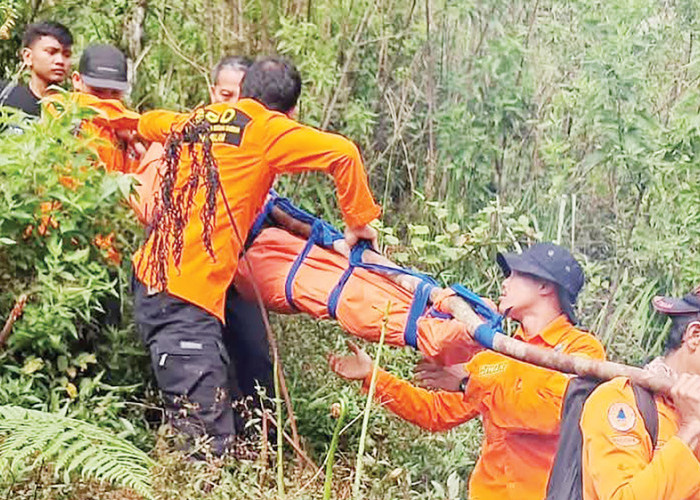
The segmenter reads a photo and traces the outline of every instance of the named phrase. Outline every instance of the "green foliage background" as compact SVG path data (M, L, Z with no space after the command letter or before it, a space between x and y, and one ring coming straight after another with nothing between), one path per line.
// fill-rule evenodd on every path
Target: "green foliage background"
M222 54L256 55L278 52L292 58L301 70L305 84L299 110L302 121L345 133L361 145L374 191L384 206L383 245L396 260L431 272L447 283L459 281L486 295L496 296L500 280L494 261L495 253L539 240L555 240L571 248L584 263L589 282L580 300L582 323L601 337L613 359L637 363L660 351L665 325L649 311L649 298L658 293L683 293L700 282L700 73L697 43L699 2L695 0L563 0L339 0L109 0L1 2L15 10L18 20L10 40L0 42L0 59L5 77L18 74L17 53L22 26L35 19L56 19L70 26L76 38L76 61L87 42L114 42L130 56L135 79L129 103L139 111L159 107L187 109L207 100L208 70ZM38 212L29 177L45 175L45 165L66 163L78 145L58 149L44 138L62 137L59 128L24 138L22 156L9 141L0 141L4 203L0 207L0 236L18 243L0 245L0 317L6 317L18 292L33 292L27 316L17 323L10 350L0 357L0 402L56 411L97 421L149 449L153 442L145 406L155 404L144 357L130 323L128 299L121 326L106 329L93 320L116 279L122 296L128 264L108 272L97 254L82 255L55 236L25 243L19 232ZM369 498L453 498L465 495L464 480L477 454L478 426L472 424L443 435L427 435L378 410L373 416L368 487ZM298 318L277 318L275 322L302 434L319 462L334 428L327 409L339 396L349 400L350 421L360 412L356 387L329 378L323 357L329 349L342 350L343 334L332 325ZM86 241L113 224L125 255L135 246L139 234L117 202L110 180L94 177L94 186L77 204L82 210L65 216L79 225ZM339 223L328 180L310 175L279 180L278 189L311 211ZM186 468L188 475L215 482L214 494L236 491L260 497L270 494L267 472L240 467L218 474ZM349 473L357 440L355 425L341 438L338 476ZM393 350L386 361L393 371L409 378L414 355ZM182 492L162 481L164 498ZM165 459L167 475L182 471ZM70 196L44 183L53 197ZM316 498L320 492L312 487L299 495Z

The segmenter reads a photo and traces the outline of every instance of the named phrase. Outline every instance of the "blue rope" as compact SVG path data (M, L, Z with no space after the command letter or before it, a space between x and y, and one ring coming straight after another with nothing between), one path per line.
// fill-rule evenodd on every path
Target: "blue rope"
M432 283L423 280L416 289L406 322L404 332L404 338L405 344L417 349L417 321L425 312L431 293L435 287Z
M313 247L322 237L322 227L317 221L313 223L310 235L304 247L294 261L291 267L285 282L285 296L288 303L294 310L298 310L293 298L293 286L297 273L303 262L310 252Z
M335 319L340 296L347 282L355 269L361 262L361 255L368 246L369 242L365 241L361 241L351 249L348 268L344 272L338 282L329 295L328 300L328 312L331 317Z

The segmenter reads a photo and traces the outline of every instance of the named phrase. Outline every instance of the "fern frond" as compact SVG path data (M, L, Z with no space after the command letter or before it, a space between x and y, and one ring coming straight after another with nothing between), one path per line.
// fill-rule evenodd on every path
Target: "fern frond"
M64 482L69 482L72 474L78 474L83 478L90 478L130 488L148 500L153 498L150 483L149 468L155 464L146 454L130 443L92 424L55 414L11 406L0 406L0 476L10 472L15 477L42 464L52 463L57 477L62 473Z

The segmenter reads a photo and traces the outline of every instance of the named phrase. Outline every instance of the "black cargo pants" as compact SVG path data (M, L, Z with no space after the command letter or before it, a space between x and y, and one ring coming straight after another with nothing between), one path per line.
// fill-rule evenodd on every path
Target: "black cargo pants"
M193 439L205 436L211 439L211 451L216 455L222 455L227 450L236 433L232 401L243 396L254 395L256 380L269 391L272 384L272 365L261 314L255 305L246 302L230 288L226 303L226 327L215 317L197 306L164 292L149 295L146 287L135 278L133 282L135 318L143 340L150 353L152 366L163 398L167 418L176 430ZM232 355L236 363L231 362Z

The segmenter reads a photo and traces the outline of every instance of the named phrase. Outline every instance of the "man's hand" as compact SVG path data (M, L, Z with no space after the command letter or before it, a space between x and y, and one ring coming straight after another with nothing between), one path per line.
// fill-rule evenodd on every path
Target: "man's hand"
M344 234L346 243L351 248L357 244L359 240L363 239L370 240L373 249L378 250L378 231L369 225L354 227L356 228L347 227Z
M353 354L346 356L337 356L333 354L329 354L328 359L331 370L341 377L350 380L363 380L371 373L373 365L373 361L371 357L354 342L348 340L347 345Z
M139 160L143 157L146 151L146 148L139 138L137 133L134 131L126 129L120 129L115 132L116 136L126 145L127 152L131 158Z
M444 390L452 392L459 392L461 381L469 375L464 369L462 364L448 366L444 366L425 358L417 364L414 370L416 378L419 384L427 388Z
M671 389L671 396L681 416L681 426L678 433L679 438L688 444L691 449L695 450L696 456L700 450L700 376L685 373L680 375L678 380Z

